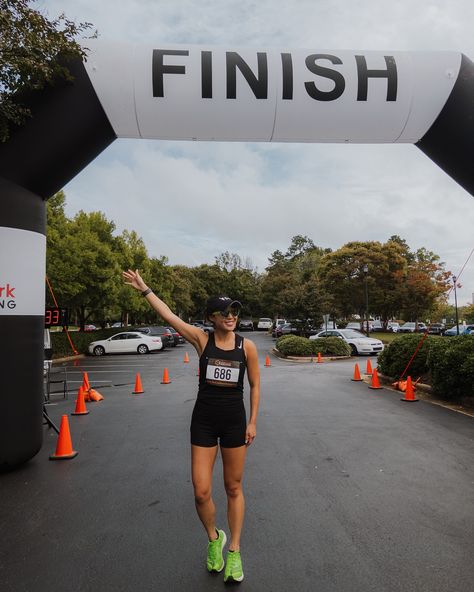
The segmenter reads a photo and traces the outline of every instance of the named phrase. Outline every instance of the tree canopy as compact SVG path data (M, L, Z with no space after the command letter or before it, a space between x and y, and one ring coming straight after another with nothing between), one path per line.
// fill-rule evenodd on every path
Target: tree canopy
M62 14L52 20L39 11L32 8L33 0L0 0L0 141L5 142L9 137L11 125L22 125L31 114L29 109L24 103L22 98L30 91L38 90L60 78L71 79L66 63L69 59L79 57L85 60L86 50L75 39L93 26L89 23L75 23Z

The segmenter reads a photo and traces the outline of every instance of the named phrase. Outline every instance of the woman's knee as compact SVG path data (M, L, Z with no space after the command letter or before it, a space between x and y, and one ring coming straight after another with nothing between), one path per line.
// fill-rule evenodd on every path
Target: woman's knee
M242 495L242 485L241 481L228 481L230 482L225 482L225 487L226 493L229 498L234 498Z
M209 501L211 497L211 488L209 487L198 486L194 486L194 496L196 504L200 505L205 503Z

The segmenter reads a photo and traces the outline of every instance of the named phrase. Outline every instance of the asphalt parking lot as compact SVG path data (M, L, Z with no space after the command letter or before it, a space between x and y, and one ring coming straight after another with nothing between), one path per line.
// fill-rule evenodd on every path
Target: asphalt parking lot
M240 589L254 591L383 592L471 592L474 579L472 548L474 541L474 419L423 401L413 404L400 403L400 394L386 389L375 391L351 380L355 360L307 364L293 363L271 357L272 366L266 369L263 362L274 341L267 334L245 333L258 345L262 372L262 401L255 443L248 450L245 484L247 511L242 543L245 578ZM48 411L54 421L74 410L74 400L84 370L105 399L100 403L88 403L89 416L69 417L73 446L80 453L73 461L49 462L48 457L56 446L56 434L45 427L44 447L33 460L11 473L0 476L1 498L0 588L2 592L71 591L206 591L224 589L223 575L209 575L205 568L206 538L194 511L189 458L189 422L197 387L197 355L188 345L144 356L121 355L82 359L67 364L69 399L54 396ZM213 477L219 527L227 530L220 461ZM132 395L136 372L140 372L144 394ZM160 384L165 366L169 372L171 385ZM182 362L187 351L191 362Z

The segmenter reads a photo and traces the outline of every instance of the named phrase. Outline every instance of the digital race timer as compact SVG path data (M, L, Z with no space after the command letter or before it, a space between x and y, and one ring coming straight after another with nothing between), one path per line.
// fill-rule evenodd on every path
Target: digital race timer
M67 326L68 322L68 310L64 308L59 308L46 308L45 313L45 327L48 328L52 326Z

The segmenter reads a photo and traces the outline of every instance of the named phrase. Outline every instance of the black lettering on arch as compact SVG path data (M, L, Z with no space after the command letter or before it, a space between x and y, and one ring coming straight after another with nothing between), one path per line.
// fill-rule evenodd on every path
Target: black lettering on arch
M212 98L212 51L201 51L201 76L202 98Z
M226 67L227 99L236 99L236 71L238 67L257 99L268 99L268 73L267 54L262 52L257 52L257 63L258 75L256 76L248 65L238 53L234 52L226 52Z
M293 99L293 72L292 55L289 53L281 53L282 67L282 81L283 85L282 92L282 100L289 100Z
M319 76L327 78L334 82L334 89L330 91L322 91L317 88L315 82L305 82L305 88L310 97L316 100L323 101L332 101L338 99L343 93L345 89L345 80L342 74L335 70L316 64L316 60L323 59L328 60L334 64L343 64L342 60L337 56L329 54L312 54L307 56L305 62L307 68L313 73Z
M358 86L357 101L367 101L368 91L368 78L387 78L387 94L386 101L396 101L397 97L397 89L398 79L396 62L394 56L384 56L385 62L387 67L386 70L369 70L367 64L365 56L361 55L356 55L355 57L357 66L358 80Z
M175 55L188 56L190 51L184 50L170 50L154 49L152 56L152 79L153 97L164 97L164 91L163 74L185 74L185 66L175 65L163 65L163 57L166 55Z

